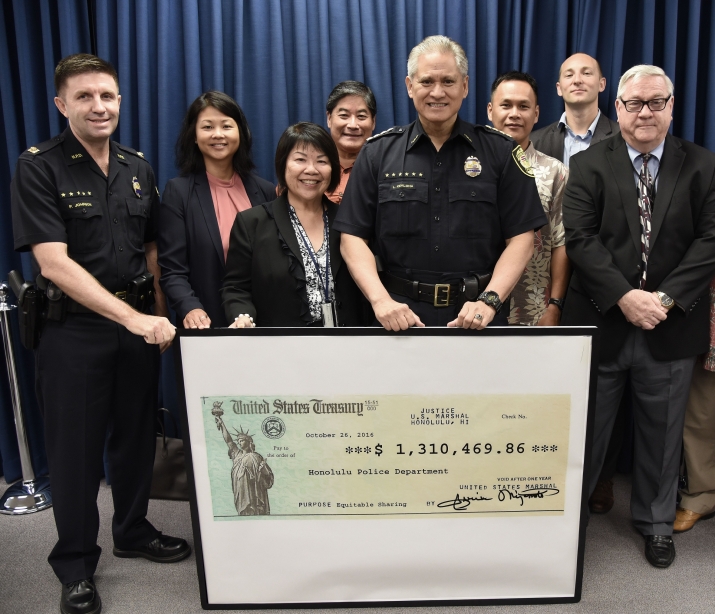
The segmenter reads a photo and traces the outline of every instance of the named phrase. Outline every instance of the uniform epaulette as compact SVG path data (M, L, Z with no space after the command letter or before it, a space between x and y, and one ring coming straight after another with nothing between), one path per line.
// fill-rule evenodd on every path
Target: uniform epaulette
M485 129L488 133L497 134L510 140L514 139L508 134L489 125L475 125L475 128Z
M144 160L146 160L143 153L126 146L116 143L117 148L121 150L136 156Z
M403 134L407 127L401 126L394 126L381 132L366 139L366 142L369 142L387 135L396 135Z
M64 140L61 134L40 144L28 148L20 157L32 158L48 151L61 144Z

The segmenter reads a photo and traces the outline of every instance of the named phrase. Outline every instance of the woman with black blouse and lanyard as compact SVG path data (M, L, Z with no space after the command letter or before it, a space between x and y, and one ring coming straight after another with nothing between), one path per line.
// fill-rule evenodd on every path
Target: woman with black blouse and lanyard
M367 303L350 276L340 254L340 234L331 228L338 207L323 195L338 186L340 175L339 156L335 145L327 131L314 123L302 122L289 127L279 139L275 160L276 173L281 194L276 200L242 212L238 215L231 231L222 295L226 318L234 328L258 326L364 326L372 320Z

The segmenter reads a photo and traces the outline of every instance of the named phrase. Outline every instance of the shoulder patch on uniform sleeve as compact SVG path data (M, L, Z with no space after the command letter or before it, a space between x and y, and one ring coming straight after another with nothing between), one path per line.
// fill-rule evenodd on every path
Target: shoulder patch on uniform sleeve
M512 151L512 156L518 167L524 174L532 178L536 177L535 176L533 168L521 146L517 145Z
M397 135L405 132L404 127L394 126L381 132L366 139L366 143L374 140L391 134Z

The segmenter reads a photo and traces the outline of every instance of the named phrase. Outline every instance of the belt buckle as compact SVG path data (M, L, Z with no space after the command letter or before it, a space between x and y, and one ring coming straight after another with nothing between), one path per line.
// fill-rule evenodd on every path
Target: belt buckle
M449 306L451 288L451 284L434 284L434 295L433 306L438 307L444 307ZM443 291L447 292L446 293L446 297L442 298L438 295Z
M115 295L118 298L123 301L126 301L127 293L126 291L119 291L121 292L116 292Z

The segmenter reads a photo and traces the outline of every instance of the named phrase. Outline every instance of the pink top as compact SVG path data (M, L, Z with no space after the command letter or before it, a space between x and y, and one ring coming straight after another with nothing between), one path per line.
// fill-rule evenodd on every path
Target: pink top
M231 229L235 220L237 213L251 208L251 204L243 183L239 175L235 173L231 179L226 182L206 172L209 184L221 238L225 260L227 256Z

